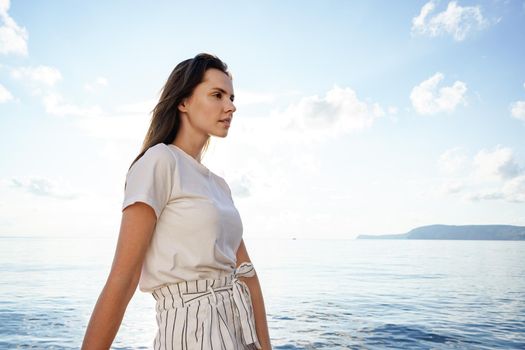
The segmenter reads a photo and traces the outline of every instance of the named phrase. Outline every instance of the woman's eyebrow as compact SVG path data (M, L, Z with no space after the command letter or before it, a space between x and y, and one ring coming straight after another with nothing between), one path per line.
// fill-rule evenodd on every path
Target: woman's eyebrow
M214 90L218 90L223 93L226 94L228 94L228 92L223 89L219 87L215 87L211 89ZM235 97L232 93L231 97L233 98Z

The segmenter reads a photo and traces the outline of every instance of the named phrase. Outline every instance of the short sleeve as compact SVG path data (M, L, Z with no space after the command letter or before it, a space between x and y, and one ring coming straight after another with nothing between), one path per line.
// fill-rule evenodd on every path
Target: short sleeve
M175 167L175 159L169 150L160 144L158 144L149 148L132 166L129 170L126 176L126 184L124 192L124 198L122 206L122 211L128 206L137 202L142 202L147 204L154 209L157 219L159 219L161 213L171 197Z

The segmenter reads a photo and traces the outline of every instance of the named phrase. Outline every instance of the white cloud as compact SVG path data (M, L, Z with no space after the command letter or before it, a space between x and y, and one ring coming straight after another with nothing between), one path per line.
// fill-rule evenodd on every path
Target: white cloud
M0 85L0 103L4 103L13 99L13 95L1 84Z
M141 140L144 136L149 124L150 113L157 102L153 100L139 101L132 104L116 106L111 110L105 110L97 105L82 106L69 101L52 87L61 76L58 70L37 69L18 69L11 72L18 78L26 78L33 87L33 93L40 98L47 114L59 117L68 117L68 121L72 123L92 137L104 140L109 143L113 141L119 142L123 141L127 142ZM48 86L41 88L37 82Z
M503 187L502 192L503 195L508 201L520 203L525 202L525 175L520 175L506 182Z
M24 80L28 82L33 86L37 86L42 85L50 87L55 85L58 81L62 79L62 76L60 72L57 68L46 66L41 65L36 67L26 67L16 68L12 69L11 74L13 78L18 79Z
M431 1L427 3L421 8L420 14L412 19L412 30L420 30L424 29L425 25L425 21L430 12L434 11L435 5L434 3L435 2Z
M100 90L102 88L107 86L108 85L108 81L107 78L103 77L97 77L94 81L87 83L84 86L85 90L91 92L96 92Z
M152 99L135 102L131 104L117 106L110 110L106 110L97 105L80 105L65 98L55 87L56 83L62 79L61 72L57 68L40 65L36 67L21 67L10 70L12 77L26 82L32 89L33 95L40 98L47 114L60 117L68 117L68 121L94 138L106 140L106 146L110 152L118 153L113 142L119 143L124 142L130 143L137 140L142 140L149 125L150 113L157 101ZM89 86L90 88L101 87L108 84L108 80L103 77L97 77Z
M53 92L43 94L42 99L47 114L63 117L69 117L69 121L92 137L106 141L108 143L130 143L138 140L142 141L144 137L150 121L150 113L154 106L156 101L150 100L141 101L131 104L117 106L111 110L106 110L96 105L88 106L80 106L74 103L68 102L61 94ZM110 151L118 153L118 150L113 149ZM114 145L107 145L107 147L114 147Z
M467 157L464 150L460 147L456 147L451 149L447 150L442 154L440 155L438 163L440 170L448 174L457 174L466 167Z
M498 146L493 150L487 150L483 149L476 154L473 160L473 163L476 169L478 176L483 179L509 179L517 176L522 172L514 157L512 149L505 147Z
M443 178L439 193L447 195L459 195L463 198L471 201L500 200L515 203L525 202L525 175L522 168L518 163L511 148L498 146L491 150L482 149L471 158L466 155L462 149L458 147L445 151L439 158L438 162L439 166L448 176Z
M445 11L430 16L430 13L433 12L436 6L434 1L430 1L421 8L420 14L412 19L412 26L411 31L413 35L427 35L431 37L435 37L444 34L451 34L456 41L462 41L472 32L476 30L480 30L488 26L488 22L483 16L479 6L460 6L454 1L450 1Z
M443 184L441 188L441 192L447 194L453 194L461 192L464 188L465 186L463 182L462 181L454 180L448 180Z
M501 192L489 190L484 190L476 193L472 193L468 194L466 198L472 201L492 200L503 199L504 199L504 195Z
M399 108L395 106L390 106L387 108L388 114L393 115L397 115L399 111Z
M512 117L525 121L525 101L517 101L513 103L512 103L510 107L510 109Z
M398 116L399 110L400 109L396 106L389 106L387 109L388 118L395 123L397 123L399 120Z
M335 86L327 92L323 98L316 95L302 98L299 102L292 104L285 110L274 114L270 125L272 129L279 128L290 137L293 135L302 139L306 138L311 140L344 134L349 132L362 130L371 127L374 121L378 118L386 114L379 104L366 102L359 99L355 91L350 88L342 88Z
M252 188L252 181L247 174L242 174L241 176L237 178L233 178L229 181L229 185L231 189L232 193L232 196L236 198L242 198L249 197L251 194L250 188Z
M78 193L73 193L70 188L63 186L63 179L56 180L40 177L30 177L32 178L23 179L11 178L11 187L15 188L19 188L25 190L25 191L37 196L50 197L58 199L68 199L66 200L74 199L78 197Z
M11 53L25 56L28 52L27 45L28 35L27 31L24 27L20 27L9 15L8 12L10 5L10 0L0 0L0 19L1 23L0 30L0 54L11 54Z
M99 106L83 107L77 106L77 105L65 102L63 97L59 93L49 92L43 95L42 98L46 112L53 115L60 116L73 116L90 118L102 115L102 111Z
M509 108L510 110L511 116L517 119L525 121L525 101L516 101L512 103L511 103ZM525 87L525 82L523 85L524 89Z
M438 91L438 86L444 77L442 73L438 72L431 77L413 88L411 92L410 97L413 106L417 113L422 114L433 114L441 112L452 112L461 103L466 104L465 98L464 96L467 90L467 87L465 83L461 81L456 81L450 86L441 87Z
M82 107L66 101L64 97L53 88L62 78L61 72L57 68L42 65L34 67L22 67L11 69L11 75L14 79L18 79L27 83L31 88L34 95L40 97L44 106L46 113L52 115L64 117L65 116L73 117L92 118L102 116L103 112L100 107L94 106ZM108 83L102 78L96 80L98 85Z

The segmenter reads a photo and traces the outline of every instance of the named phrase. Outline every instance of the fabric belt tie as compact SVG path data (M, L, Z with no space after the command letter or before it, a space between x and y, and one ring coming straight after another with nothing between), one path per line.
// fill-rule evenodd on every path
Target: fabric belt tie
M239 318L240 318L243 337L247 345L254 343L258 349L262 348L258 341L255 324L250 292L246 284L242 281L238 280L239 277L251 277L255 275L255 270L252 264L248 262L243 262L235 269L232 280L233 290L233 295L234 303L239 313Z
M246 345L254 344L257 349L262 349L257 337L253 310L250 292L248 287L245 282L239 280L238 277L251 277L255 275L255 270L251 262L243 262L234 270L231 282L231 285L222 287L214 288L210 285L207 290L200 295L211 294L213 301L212 305L213 311L210 320L211 324L206 327L211 333L211 339L220 339L228 349L234 349L233 340L219 335L229 334L225 322L222 318L217 307L217 298L216 294L221 291L232 290L234 309L239 317L242 334L243 339ZM189 297L193 299L200 296L193 292L191 296L182 293L183 300Z

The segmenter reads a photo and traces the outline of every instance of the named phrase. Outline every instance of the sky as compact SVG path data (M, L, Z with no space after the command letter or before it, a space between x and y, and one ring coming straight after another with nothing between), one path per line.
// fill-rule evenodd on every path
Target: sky
M169 1L0 1L0 236L44 236L113 237L119 233L125 176L142 143L161 89L176 64L201 52L213 53L226 62L233 76L236 110L227 138L214 137L202 163L227 181L242 219L245 237L257 238L352 239L361 234L393 234L432 224L498 224L525 225L525 1L264 1L189 2Z

